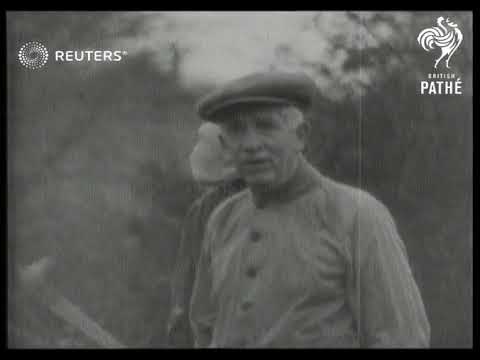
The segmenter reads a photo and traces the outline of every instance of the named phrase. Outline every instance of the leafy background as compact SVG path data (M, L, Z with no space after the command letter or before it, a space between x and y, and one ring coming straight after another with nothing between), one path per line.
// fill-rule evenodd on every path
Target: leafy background
M181 222L188 206L199 194L189 172L188 156L194 144L199 121L193 108L199 97L218 83L256 70L279 69L307 71L317 82L321 94L312 114L313 127L308 157L325 175L364 188L383 201L391 210L406 244L415 277L421 290L432 327L432 347L472 347L472 13L424 12L236 13L8 12L7 17L8 165L8 261L9 265L8 344L13 347L96 347L75 329L56 318L34 300L19 296L14 270L48 255L57 260L50 281L65 295L128 347L164 347L170 296L168 283L178 242ZM432 69L434 54L424 52L415 40L420 30L434 25L438 16L448 17L458 23L464 35L463 43L452 59L452 70L463 82L463 96L419 96L419 83ZM20 45L35 39L50 49L128 49L128 55L119 63L55 63L51 60L40 70L30 71L21 66L16 57Z

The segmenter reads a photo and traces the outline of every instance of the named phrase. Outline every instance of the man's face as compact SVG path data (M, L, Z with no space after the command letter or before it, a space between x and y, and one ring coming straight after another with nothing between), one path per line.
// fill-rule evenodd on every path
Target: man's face
M280 113L281 109L278 105L272 106L253 107L247 111L230 112L222 115L220 125L225 136L226 145L230 147L234 158L235 164L241 176L249 185L258 186L256 185L275 187L287 181L294 173L299 155L304 148L304 139L297 133L297 128L301 120L300 113L298 119L292 119ZM289 113L295 115L295 109Z

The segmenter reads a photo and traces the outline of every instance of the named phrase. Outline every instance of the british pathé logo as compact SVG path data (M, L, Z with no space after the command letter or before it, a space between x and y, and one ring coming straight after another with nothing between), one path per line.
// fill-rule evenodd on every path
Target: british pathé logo
M441 53L434 63L434 67L436 70L440 61L445 58L445 66L450 69L449 63L450 59L460 45L463 39L463 35L457 24L451 21L447 17L446 21L443 17L438 17L437 20L438 27L427 28L420 32L417 38L418 43L422 46L424 50L428 52L436 47L441 49Z
M422 30L417 37L418 44L427 52L436 49L440 49L440 54L434 61L433 67L436 71L428 74L428 80L420 81L420 90L421 94L436 95L457 95L462 94L461 88L462 84L461 79L454 73L440 73L436 72L441 61L444 60L445 68L450 69L450 59L457 50L463 39L463 35L456 23L447 18L441 16L436 19L437 26L430 27Z

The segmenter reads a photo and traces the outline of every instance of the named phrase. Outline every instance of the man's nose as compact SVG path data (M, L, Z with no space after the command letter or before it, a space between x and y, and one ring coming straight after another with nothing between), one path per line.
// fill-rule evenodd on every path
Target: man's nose
M261 148L262 143L260 138L258 135L255 130L250 127L247 127L244 132L242 142L242 147L244 151L256 151Z

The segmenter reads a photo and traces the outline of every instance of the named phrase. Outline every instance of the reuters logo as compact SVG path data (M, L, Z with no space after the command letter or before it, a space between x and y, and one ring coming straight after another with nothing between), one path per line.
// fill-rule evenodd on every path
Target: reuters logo
M23 45L20 49L18 53L19 60L22 65L30 69L38 69L45 65L48 59L48 52L45 46L38 42L32 41L33 42L28 42Z
M108 49L109 50L87 49L80 50L78 49L67 50L59 49L50 49L51 57L50 61L54 63L99 63L97 62L111 63L123 61L128 54L128 52L124 50ZM18 51L18 57L21 64L28 69L38 69L44 66L47 62L49 58L49 53L46 47L40 43L35 41L31 41L24 44Z

